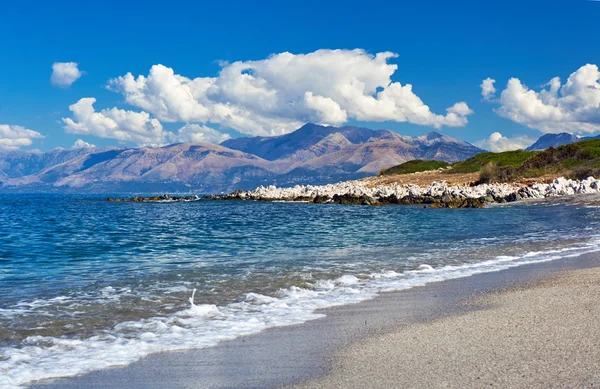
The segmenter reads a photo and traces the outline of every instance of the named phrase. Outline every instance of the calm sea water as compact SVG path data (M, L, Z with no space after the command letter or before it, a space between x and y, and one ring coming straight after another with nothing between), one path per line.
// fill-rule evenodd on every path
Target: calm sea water
M201 201L185 203L108 203L105 198L67 195L4 195L0 195L0 388L21 387L36 379L75 375L110 366L125 365L153 352L214 346L217 342L276 326L294 324L320 317L315 309L369 299L382 291L403 289L426 283L598 250L600 219L599 208L570 205L530 204L474 209L426 209L404 206L374 207L228 201Z

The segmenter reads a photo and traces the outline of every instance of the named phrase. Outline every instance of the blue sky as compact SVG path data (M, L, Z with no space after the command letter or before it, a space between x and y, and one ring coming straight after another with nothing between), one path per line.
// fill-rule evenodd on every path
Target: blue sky
M0 20L0 125L5 125L5 135L17 126L43 134L20 147L47 150L58 146L69 147L78 139L97 145L137 145L151 142L112 130L103 132L68 109L83 98L94 97L94 110L113 109L148 113L148 122L163 141L179 141L178 132L188 116L159 114L157 105L173 102L158 101L146 90L143 103L132 103L134 97L113 86L112 91L105 88L110 80L127 74L148 76L152 66L160 64L189 79L218 76L223 65L237 61L261 61L277 53L308 54L322 49L363 50L366 56L384 52L398 53L386 61L397 66L390 78L391 83L412 84L412 91L441 121L451 123L436 130L472 142L481 141L500 131L508 144L536 138L545 132L569 131L584 135L600 134L600 108L597 104L593 68L586 69L583 89L558 90L556 99L539 97L549 113L541 118L530 103L519 98L531 89L537 93L554 77L560 77L561 88L569 76L587 64L600 65L600 2L571 0L567 1L493 1L331 2L314 1L292 2L168 2L38 2L22 1L3 4ZM433 119L417 115L412 120L393 114L378 116L379 108L367 114L358 114L362 107L348 108L350 103L326 92L317 93L307 86L311 96L324 96L314 101L318 108L303 101L302 112L279 107L268 110L256 107L264 120L247 126L222 119L191 119L186 134L200 134L195 139L220 140L227 136L264 134L256 127L268 122L272 133L290 130L290 126L307 118L323 118L323 124L355 124L376 128L388 128L403 134L416 135L434 130ZM52 64L73 61L84 74L68 87L51 85ZM226 92L223 86L211 103L240 105L240 91ZM488 76L496 80L497 93L484 102L479 84ZM449 120L445 109L463 101L473 113L461 112L458 122ZM510 78L517 78L526 90L518 90L501 101L500 96ZM396 100L396 112L413 109ZM62 119L73 118L73 124L69 127ZM296 95L285 96L284 101L296 99ZM259 69L249 75L261 77ZM345 66L334 59L332 66ZM294 106L299 108L302 93Z

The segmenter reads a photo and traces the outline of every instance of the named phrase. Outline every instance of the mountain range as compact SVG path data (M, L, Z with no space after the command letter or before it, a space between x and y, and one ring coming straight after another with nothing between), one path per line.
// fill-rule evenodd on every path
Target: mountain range
M468 143L434 132L416 137L404 136L388 130L375 130L350 126L338 128L308 123L290 134L273 137L254 137L230 139L219 145L204 143L180 143L157 148L96 147L73 149L56 149L46 152L18 150L0 151L0 191L38 192L42 191L59 192L115 193L120 192L175 192L218 193L273 184L284 186L299 184L322 184L374 175L383 169L414 159L435 159L451 162L465 159L484 151Z

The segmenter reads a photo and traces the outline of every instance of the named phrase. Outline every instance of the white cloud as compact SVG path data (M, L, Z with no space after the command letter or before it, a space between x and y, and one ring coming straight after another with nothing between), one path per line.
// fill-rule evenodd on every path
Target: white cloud
M307 91L304 96L304 101L307 108L313 110L315 115L312 121L328 125L339 125L344 123L348 120L346 111L342 109L335 101L328 97L316 96L311 92Z
M109 138L116 139L123 142L131 142L141 145L161 145L169 142L173 140L173 134L164 130L161 124L157 119L151 118L149 114L145 112L140 112L128 111L115 108L96 111L92 105L96 102L96 98L82 98L76 103L69 106L73 114L74 119L68 118L62 119L65 124L65 130L70 133L96 136L102 138Z
M92 105L96 102L96 98L83 98L69 107L73 114L73 118L63 118L66 132L76 134L91 135L103 138L117 139L122 142L130 142L142 146L157 146L173 142L201 142L220 143L230 138L230 136L203 125L193 124L186 124L178 130L177 134L164 130L160 122L145 112L128 111L115 108L96 111ZM95 147L95 146L78 138L72 148Z
M12 125L0 124L0 149L18 149L18 148L31 145L34 139L42 139L45 137L38 132L16 125Z
M177 139L178 142L205 142L214 143L218 144L232 137L227 134L225 134L213 129L208 127L195 124L187 124L178 130Z
M549 81L540 92L529 89L516 78L511 78L501 94L500 101L501 106L495 111L500 115L513 121L541 131L545 133L558 133L562 132L577 133L592 133L600 131L600 72L597 66L592 64L586 64L570 75L566 83L562 84L558 76Z
M211 84L211 79L200 79L192 80L176 75L172 69L161 65L155 65L151 69L148 77L140 76L136 78L130 73L109 81L109 89L122 92L125 96L128 103L150 112L162 121L171 122L179 121L188 122L204 122L210 117L211 113L194 95L202 96Z
M160 65L154 65L147 76L140 75L135 78L131 73L109 80L108 89L124 94L126 102L153 114L159 120L168 122L211 123L252 135L276 135L290 132L308 121L325 124L340 125L351 119L366 121L386 121L409 122L437 128L444 126L463 126L467 124L467 117L472 112L465 103L458 103L448 109L445 115L433 113L413 91L411 85L392 82L391 77L397 70L397 65L388 62L397 55L388 51L372 55L360 49L352 50L320 50L307 54L279 53L262 60L221 63L222 69L217 77L201 77L193 79L176 74L173 69Z
M73 145L72 147L73 149L84 148L92 148L96 147L96 146L81 139L77 139Z
M458 102L460 103L456 103L451 107L447 109L447 112L451 114L455 114L459 116L465 116L470 115L474 113L468 106L465 102Z
M489 150L493 152L498 152L521 149L524 149L528 147L533 144L535 140L525 136L519 136L511 138L505 137L499 132L493 132L489 137L489 138L474 142L475 145L481 148Z
M495 95L496 91L494 84L496 80L489 77L484 80L483 80L481 86L480 84L481 89L481 93L484 100L488 101L492 99Z
M51 81L52 85L62 87L68 87L72 85L75 81L81 77L85 73L78 69L78 64L74 62L57 62L52 65L53 72L51 76Z

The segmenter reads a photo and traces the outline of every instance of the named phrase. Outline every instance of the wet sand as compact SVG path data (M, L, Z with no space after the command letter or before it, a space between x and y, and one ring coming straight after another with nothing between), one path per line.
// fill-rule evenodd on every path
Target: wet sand
M484 383L504 387L534 387L553 377L550 386L571 387L586 383L598 384L599 365L591 366L591 361L600 359L594 348L600 349L598 323L600 289L600 255L589 255L518 267L498 272L445 281L394 293L386 293L371 301L324 310L328 317L295 326L269 329L259 334L225 342L213 348L153 355L126 367L103 370L80 377L41 382L35 388L272 388L304 383L302 387L309 388L482 387ZM582 272L576 276L566 273L574 270Z

